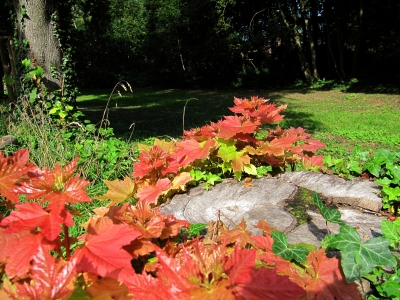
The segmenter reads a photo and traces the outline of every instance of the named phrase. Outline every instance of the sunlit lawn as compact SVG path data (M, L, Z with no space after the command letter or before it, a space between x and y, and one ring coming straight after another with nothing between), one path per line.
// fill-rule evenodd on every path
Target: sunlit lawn
M286 116L280 125L284 127L292 126L305 128L317 138L326 143L328 147L325 153L330 152L341 155L351 152L354 146L358 145L368 150L373 150L380 147L389 148L398 148L400 144L400 95L359 93L351 93L338 90L325 91L309 90L195 90L142 88L133 90L133 94L120 89L122 98L115 92L109 103L109 112L105 114L117 135L122 138L127 138L133 129L132 138L135 142L167 135L175 138L182 135L182 130L202 126L212 121L218 121L224 115L232 114L227 107L233 106L233 97L249 97L254 94L265 98L280 105L287 104L287 109L283 112ZM92 122L99 123L112 90L84 90L78 100L78 105Z

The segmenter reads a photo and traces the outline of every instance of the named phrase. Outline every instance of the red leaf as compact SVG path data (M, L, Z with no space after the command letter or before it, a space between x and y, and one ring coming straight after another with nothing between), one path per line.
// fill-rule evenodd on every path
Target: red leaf
M234 286L234 290L245 299L274 299L278 300L283 299L297 299L304 294L304 290L297 285L291 282L288 277L281 276L277 275L275 269L271 269L261 268L257 270L255 268L256 249L240 249L237 245L235 250L230 256L226 265L226 271L230 279Z
M163 300L168 299L185 300L189 298L187 293L182 293L172 293L164 283L159 279L146 274L138 275L140 274L133 274L135 275L126 279L124 283L127 285L129 292L133 294L135 300Z
M243 116L240 117L236 116L226 116L224 120L218 122L217 125L219 126L220 130L217 136L226 140L234 136L239 133L253 133L258 127L261 123L256 120L252 121L247 118Z
M179 234L180 229L185 228L189 228L190 226L189 222L188 222L184 220L178 220L172 215L165 215L164 218L165 227L163 228L162 233L160 236L160 239L165 239L176 236Z
M194 160L199 159L203 159L208 157L212 148L216 147L217 143L214 139L209 139L203 142L198 142L195 140L192 139L188 140L184 140L176 144L177 148L178 148L174 156L176 156L177 160L181 162L181 165L186 165L191 164Z
M76 258L66 263L62 261L56 263L56 259L47 253L46 249L38 246L38 252L33 256L33 260L30 277L31 281L30 284L26 282L22 283L16 283L15 285L17 289L16 295L18 298L23 297L30 297L27 299L56 299L67 298L73 292L75 288L74 284L76 272ZM8 290L11 295L12 291Z
M56 239L61 232L61 226L64 222L64 218L60 216L60 211L51 212L49 213L42 208L39 204L34 202L35 203L27 203L19 205L16 205L17 210L12 212L9 216L2 220L1 225L4 226L8 226L5 232L8 233L12 233L19 232L25 230L31 230L35 229L40 226L41 232L48 240L52 241Z
M184 264L174 258L167 256L164 252L160 250L156 250L158 261L161 267L157 272L157 277L160 278L172 293L178 295L182 296L188 293L190 289L196 286L189 282L189 273Z
M249 275L255 267L256 249L240 249L238 245L236 245L235 249L229 258L225 266L226 271L232 283L236 285L241 283L246 282Z
M29 270L30 266L30 262L32 259L33 255L37 253L39 247L42 242L43 236L39 233L35 234L28 230L17 232L19 233L6 234L4 228L0 228L0 262L6 263L5 271L9 278L16 277L14 276L22 277L26 275Z
M206 125L200 128L194 128L187 131L185 129L183 138L186 139L193 139L199 142L202 142L208 140L208 139L216 137L219 130L219 129L216 123L210 121L210 125Z
M127 224L113 224L112 220L106 217L102 217L96 221L91 221L88 228L87 233L80 237L80 240L85 242L85 246L81 250L73 253L81 258L78 265L79 271L83 271L95 273L103 277L110 277L122 281L128 276L131 276L134 272L131 266L131 261L132 257L129 253L122 249L123 246L128 244L142 234L132 229Z
M91 183L83 179L79 179L79 176L72 177L77 167L78 158L75 158L72 162L63 168L57 163L54 168L54 170L50 170L46 168L42 170L37 169L36 171L27 173L31 182L24 182L21 187L17 188L17 192L28 194L28 199L35 199L43 197L42 201L57 201L74 204L78 202L92 202L91 198L86 193L86 192L82 189Z
M275 269L261 268L257 270L253 269L251 273L245 278L243 278L243 282L239 283L234 290L246 300L257 300L262 299L279 300L286 299L284 300L297 299L304 295L304 290L296 284L291 282L288 277L277 275ZM328 297L323 299L329 299Z
M303 158L303 163L305 167L318 166L323 166L323 156L321 155L317 155L319 156L315 156L307 157L307 156Z
M232 108L228 108L235 113L240 113L251 118L259 120L262 124L273 123L282 120L284 116L279 114L282 110L286 109L286 105L277 108L275 104L267 104L268 100L255 96L251 96L250 100L246 99L234 98L234 102L236 106Z
M170 155L169 151L163 150L159 145L155 145L147 151L143 151L141 152L137 163L134 164L134 171L132 175L134 177L143 177L155 170L161 170L167 166L167 159Z
M331 258L326 257L324 248L319 250L316 250L309 253L306 264L307 265L313 268L313 270L308 270L308 274L312 276L311 280L307 282L305 287L307 294L307 300L314 300L337 299L362 299L355 283L348 283L342 273L339 260L335 257Z
M29 153L27 149L18 150L14 155L8 157L4 157L0 151L0 195L5 197L14 202L19 203L18 192L15 191L16 185L21 176L25 174L29 171L35 170L36 165L28 163Z
M158 198L164 191L168 190L171 184L170 180L168 178L164 178L162 179L158 179L155 185L153 185L147 186L141 189L137 192L137 196L141 199L139 200L144 202L156 204Z

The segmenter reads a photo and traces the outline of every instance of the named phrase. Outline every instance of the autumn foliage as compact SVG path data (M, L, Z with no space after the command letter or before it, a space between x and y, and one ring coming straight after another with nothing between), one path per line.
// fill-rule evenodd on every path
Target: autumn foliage
M84 189L90 183L75 174L78 159L63 167L57 164L53 169L41 169L29 162L28 150L21 150L6 158L0 152L0 191L3 207L12 212L0 216L0 251L1 299L67 299L72 296L88 299L162 299L361 299L355 284L348 284L343 276L338 259L326 257L324 250L307 250L303 259L285 259L274 253L274 229L262 220L257 226L265 233L261 236L253 236L247 231L244 219L235 229L228 230L220 223L215 224L212 234L191 239L186 234L189 224L170 215L162 215L156 205L160 199L184 188L191 178L188 170L216 163L218 157L227 172L233 172L238 178L241 173L249 173L258 164L270 164L279 166L300 160L314 162L312 154L322 144L311 139L302 129L272 130L267 138L257 140L255 134L261 124L279 121L282 117L279 113L284 107L277 108L260 98L253 97L249 100L235 99L234 117L186 132L183 140L179 142L156 141L153 147L142 146L139 161L134 165L133 179L106 181L109 191L97 199L111 202L94 210L93 214L83 226L85 233L74 239L69 234L69 228L74 225L74 203L91 201Z

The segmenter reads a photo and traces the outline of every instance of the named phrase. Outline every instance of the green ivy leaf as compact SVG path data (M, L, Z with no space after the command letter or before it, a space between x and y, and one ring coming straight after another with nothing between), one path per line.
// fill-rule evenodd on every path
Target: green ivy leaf
M393 188L388 186L384 186L383 185L382 192L384 195L384 199L390 200L393 201L398 200L400 197L400 186L397 186Z
M3 78L4 82L9 85L12 85L14 81L15 80L11 77L7 75L6 74Z
M393 299L399 299L400 285L400 278L397 276L391 276L388 281L385 282L378 286L377 289L382 296L386 298Z
M395 153L390 151L391 150L383 149L378 149L376 153L365 163L364 168L365 169L369 171L370 173L376 177L380 177L380 172L382 168L381 166L385 164L393 164L395 160L396 156Z
M387 220L382 220L381 225L381 229L384 236L390 240L390 246L394 248L397 248L397 244L400 243L400 226L398 226L394 223L391 222Z
M313 192L313 199L314 203L318 208L325 220L329 222L334 223L341 225L345 225L345 223L341 220L341 216L340 212L336 209L329 209L325 207L319 196L316 192Z
M24 68L29 68L30 67L30 63L31 63L29 59L24 59L22 62L22 64L26 67Z
M353 227L346 225L342 225L339 233L329 240L329 247L340 250L342 258L341 263L347 282L352 282L361 277L369 273L377 266L389 266L394 267L397 263L395 258L388 248L390 241L389 239L382 237L377 237L369 239L366 243L362 243L358 232Z
M37 95L37 88L34 88L29 94L30 103L32 104L36 101Z
M298 262L305 262L306 260L306 256L307 256L309 252L306 248L298 246L290 247L288 247L288 240L286 236L282 233L277 231L272 231L271 234L274 240L272 247L274 254L279 256L287 260L291 261L292 259Z
M399 185L400 185L400 166L394 165L387 165L387 170L392 177L392 184Z
M208 184L215 185L215 182L222 182L222 178L217 174L208 173L206 177L206 181Z

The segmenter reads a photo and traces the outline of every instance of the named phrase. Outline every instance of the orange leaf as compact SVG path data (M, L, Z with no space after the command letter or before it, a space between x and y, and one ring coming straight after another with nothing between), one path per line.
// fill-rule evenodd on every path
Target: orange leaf
M34 164L28 164L29 153L27 149L23 149L17 151L14 155L7 157L2 156L4 155L0 151L0 195L5 197L14 202L19 203L18 194L19 193L15 190L16 186L16 182L20 179L21 176L25 174L29 171L33 171L35 168Z
M257 271L255 267L256 249L240 249L237 245L234 251L229 258L226 264L226 271L230 280L234 286L234 290L245 299L274 299L278 300L283 299L299 299L300 296L304 294L304 290L294 283L290 282L288 277L277 275L275 269L260 268Z
M331 258L327 257L324 249L311 251L307 257L306 265L313 269L306 272L313 278L307 282L305 287L307 294L307 300L343 299L362 299L355 283L348 283L342 273L339 260L335 257Z
M191 164L194 160L207 158L209 156L210 152L217 144L214 139L209 139L203 142L198 142L195 140L192 139L188 140L184 140L176 144L178 148L175 153L176 159L181 162L181 165L186 165Z
M273 231L280 231L280 230L274 227L269 226L267 222L263 220L259 220L257 224L253 227L258 228L262 230L264 235L269 236L272 230Z
M239 133L253 133L258 127L261 123L256 120L251 120L243 116L240 117L236 116L225 116L225 120L220 121L217 123L220 129L219 133L218 133L217 137L227 140Z
M250 232L246 230L247 225L243 217L241 223L235 228L236 229L223 231L220 236L215 240L218 241L224 241L226 244L235 243L241 247L241 248L245 248L247 244L249 244L255 247L255 243L253 239Z
M85 292L92 298L101 299L97 297L105 297L103 299L109 299L128 300L133 299L133 296L128 294L128 288L122 283L114 279L108 277L99 279L88 287Z
M107 193L101 196L97 196L96 199L101 200L106 200L110 199L112 201L107 206L113 206L118 204L134 196L136 191L136 187L133 181L127 176L123 180L116 180L112 181L104 180L104 183L107 185L108 189Z
M165 191L169 189L171 184L170 180L168 178L164 178L162 179L158 179L155 185L150 185L145 187L141 189L137 192L137 196L141 199L139 200L143 202L156 204L159 196Z

